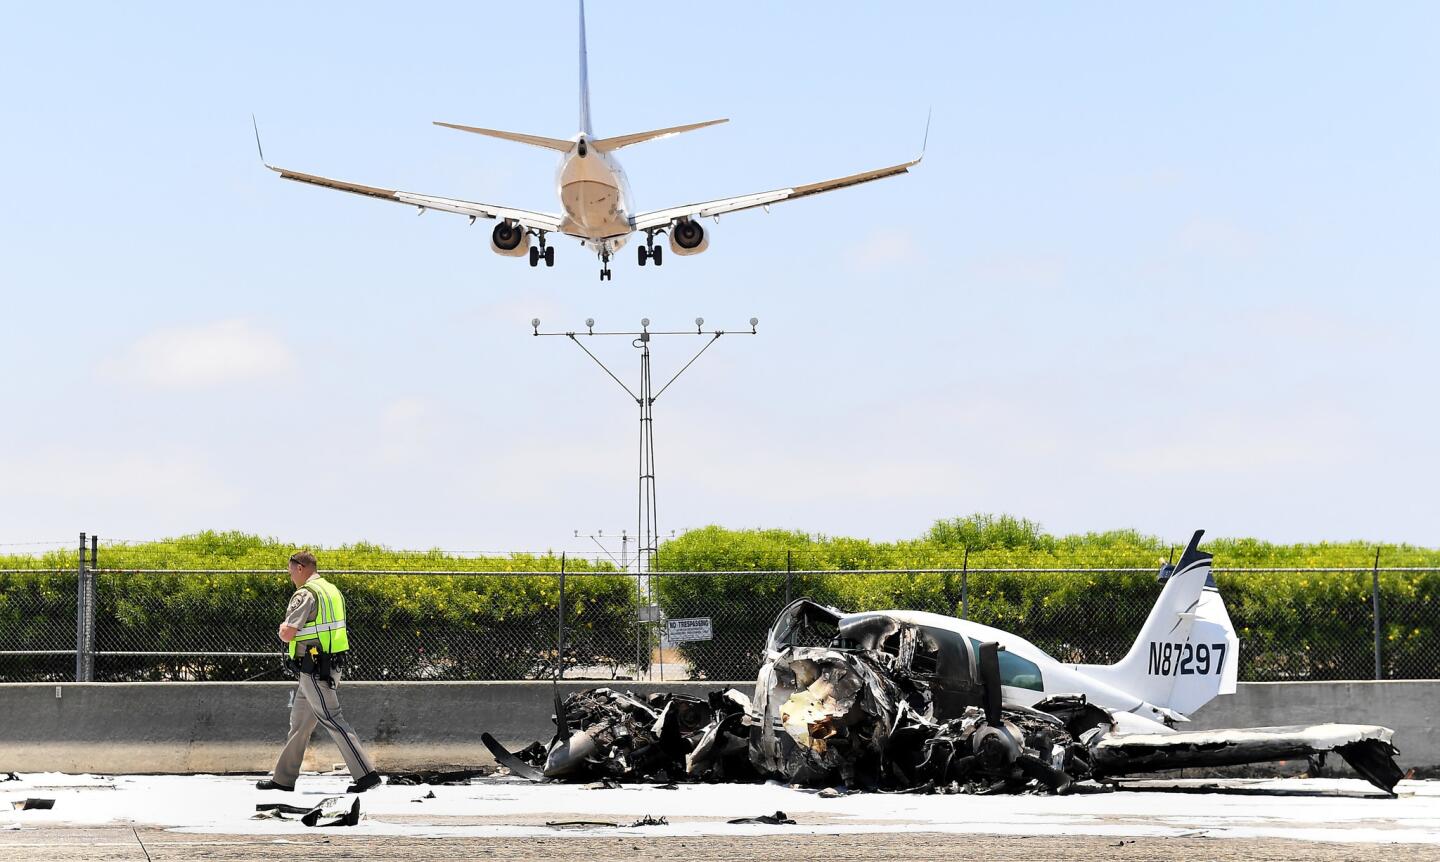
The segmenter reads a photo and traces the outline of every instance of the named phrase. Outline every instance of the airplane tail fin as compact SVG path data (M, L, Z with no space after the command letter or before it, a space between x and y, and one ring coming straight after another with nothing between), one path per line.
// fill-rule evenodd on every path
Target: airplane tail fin
M641 142L662 139L690 131L728 122L728 119L718 119L708 121L625 135L598 139L591 141L593 148L599 151L610 151Z
M577 145L575 141L435 121L435 125L568 153ZM579 0L579 123L581 133L587 138L593 137L590 115L584 0ZM646 133L652 137L660 137L667 133L686 131L689 127ZM617 148L637 141L627 141L614 146ZM636 136L628 136L643 140L648 138Z
M1218 695L1236 691L1239 640L1211 573L1212 555L1197 549L1203 530L1196 531L1177 565L1161 567L1160 578L1165 584L1138 637L1128 654L1114 665L1092 668L1116 685L1161 708L1186 716Z
M593 131L591 123L588 78L588 65L586 37L584 0L579 0L579 121L580 131L588 137L593 137Z
M545 137L485 128L475 127L435 121L435 125L458 130L517 142L539 147L566 152L574 148L576 142L569 140Z

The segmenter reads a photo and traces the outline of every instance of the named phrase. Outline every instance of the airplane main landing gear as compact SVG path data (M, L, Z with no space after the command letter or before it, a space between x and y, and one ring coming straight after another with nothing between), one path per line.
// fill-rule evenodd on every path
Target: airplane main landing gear
M646 246L637 246L637 257L639 266L645 266L648 260L653 260L657 267L663 265L663 247L654 245L654 234L650 232L647 236Z
M538 246L532 246L529 251L529 266L534 267L538 266L539 261L543 259L547 267L554 267L554 248L547 245L544 231L537 232L538 240Z

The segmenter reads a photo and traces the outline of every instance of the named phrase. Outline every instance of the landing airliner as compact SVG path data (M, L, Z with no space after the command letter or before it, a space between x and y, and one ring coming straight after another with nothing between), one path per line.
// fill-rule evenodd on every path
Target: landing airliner
M624 147L726 122L722 119L612 137L596 137L592 128L588 84L584 0L579 0L579 133L566 140L436 121L439 126L549 149L562 153L557 179L562 214L541 213L515 208L362 185L281 168L262 162L282 178L418 207L421 212L432 209L468 216L472 225L478 217L498 221L491 234L491 249L500 255L529 258L530 267L554 265L554 250L548 235L556 233L576 238L600 257L602 281L611 279L610 260L634 233L644 233L645 243L637 248L638 265L663 264L663 247L655 244L657 235L667 235L672 253L683 256L701 253L709 246L709 237L700 219L777 203L905 173L924 155L904 163L829 180L640 213L632 211L628 181L613 153Z

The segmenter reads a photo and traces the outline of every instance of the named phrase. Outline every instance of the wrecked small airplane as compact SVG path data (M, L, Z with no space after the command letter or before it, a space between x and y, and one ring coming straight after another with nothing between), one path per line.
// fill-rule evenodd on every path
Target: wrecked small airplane
M712 693L707 700L670 693L639 698L604 688L580 692L556 704L557 734L548 749L536 744L515 756L485 737L497 759L524 777L572 780L750 780L773 777L794 784L896 792L1067 792L1079 781L1186 768L1239 765L1305 757L1320 764L1331 751L1389 795L1402 776L1388 727L1343 724L1181 732L1173 727L1216 695L1234 692L1239 642L1211 574L1211 555L1197 548L1203 532L1197 530L1177 565L1161 567L1163 590L1130 651L1114 665L1063 664L1022 638L979 623L931 613L899 610L852 613L801 599L783 610L770 632L753 699L733 690Z

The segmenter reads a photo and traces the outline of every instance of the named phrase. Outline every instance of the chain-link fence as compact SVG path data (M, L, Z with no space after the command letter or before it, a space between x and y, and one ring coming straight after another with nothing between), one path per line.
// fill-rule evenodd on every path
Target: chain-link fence
M901 608L964 617L1022 636L1065 663L1116 662L1130 647L1160 591L1153 569L1128 568L836 570L705 572L659 571L643 576L615 571L527 572L326 570L345 595L352 646L347 677L368 680L549 679L559 668L567 678L752 679L762 659L765 634L778 612L793 598L807 597L851 611ZM87 570L32 569L0 571L0 681L281 679L278 625L292 588L283 570ZM1254 681L1440 677L1440 568L1372 569L1215 569L1215 576L1241 641L1240 679ZM671 641L667 625L679 619L708 621L708 640Z

